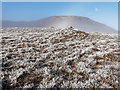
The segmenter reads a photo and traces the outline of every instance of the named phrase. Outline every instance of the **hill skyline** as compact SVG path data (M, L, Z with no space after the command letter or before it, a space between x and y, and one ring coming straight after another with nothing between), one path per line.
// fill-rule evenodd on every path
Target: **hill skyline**
M30 21L37 20L51 16L82 16L90 18L93 20L94 20L107 25L110 26L115 29L118 30L118 3L116 2L9 2L3 2L2 5L2 18L3 20L18 21Z
M77 29L82 30L86 32L95 32L110 33L114 33L118 32L114 29L108 26L93 20L87 17L79 16L50 16L42 19L31 21L3 21L3 27L42 27L40 28L49 27L53 27L63 29L63 28L67 28L71 26Z

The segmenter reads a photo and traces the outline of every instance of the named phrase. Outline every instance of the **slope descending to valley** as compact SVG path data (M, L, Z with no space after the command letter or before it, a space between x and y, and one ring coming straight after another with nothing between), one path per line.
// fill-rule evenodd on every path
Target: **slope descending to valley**
M2 86L5 88L21 88L19 87L28 88L48 88L55 87L68 88L66 87L73 88L109 88L118 87L118 73L120 72L120 68L118 67L118 63L120 62L118 57L120 48L118 45L118 35L116 34L91 33L88 33L81 31L74 30L73 28L66 29L44 28L3 28L0 32L2 40L1 40L0 44L2 48L0 52L2 56L2 70L1 74Z

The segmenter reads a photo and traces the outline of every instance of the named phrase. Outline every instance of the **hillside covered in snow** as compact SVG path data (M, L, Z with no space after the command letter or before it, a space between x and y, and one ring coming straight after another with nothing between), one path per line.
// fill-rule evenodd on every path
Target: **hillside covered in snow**
M117 88L118 86L118 76L120 72L120 68L118 67L118 63L120 62L118 57L120 48L118 45L118 36L117 34L113 34L93 33L88 33L81 31L75 30L72 28L65 29L45 28L4 28L0 30L0 34L2 35L0 43L1 47L0 54L2 56L2 60L1 64L2 66L2 70L0 73L0 79L2 80L2 84L3 88L21 88L19 87L26 88L59 88L57 87L64 88Z

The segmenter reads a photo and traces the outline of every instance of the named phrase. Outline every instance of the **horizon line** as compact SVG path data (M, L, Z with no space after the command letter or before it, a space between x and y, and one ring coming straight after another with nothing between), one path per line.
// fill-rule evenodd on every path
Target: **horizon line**
M106 24L95 20L88 17L83 16L79 16L75 15L77 16L72 15L74 16L70 15L64 15L58 16L59 15L55 16L49 16L42 18L34 20L26 21L28 20L24 21L23 20L21 21L8 20L2 20L2 24L4 21L8 22L6 21L11 22L32 22L44 19L51 17L64 17L62 16L66 17L64 16L68 17L66 16L70 17L68 16L75 17L81 17L89 19L99 23L104 24L104 25L109 27L115 30L116 31L118 31L118 29L110 26Z

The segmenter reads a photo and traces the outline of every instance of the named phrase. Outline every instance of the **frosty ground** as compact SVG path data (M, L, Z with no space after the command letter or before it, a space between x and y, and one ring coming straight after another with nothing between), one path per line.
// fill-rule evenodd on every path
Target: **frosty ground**
M56 29L52 27L53 28L4 28L0 30L1 38L2 38L0 42L1 47L0 54L2 58L2 70L0 73L0 78L2 81L2 86L5 88L21 88L19 87L26 88L49 88L54 87L69 88L109 88L118 87L118 78L120 70L118 66L118 64L120 61L118 57L120 48L118 45L118 35L116 34L106 34L94 32L92 33L85 32L71 28L67 29Z

